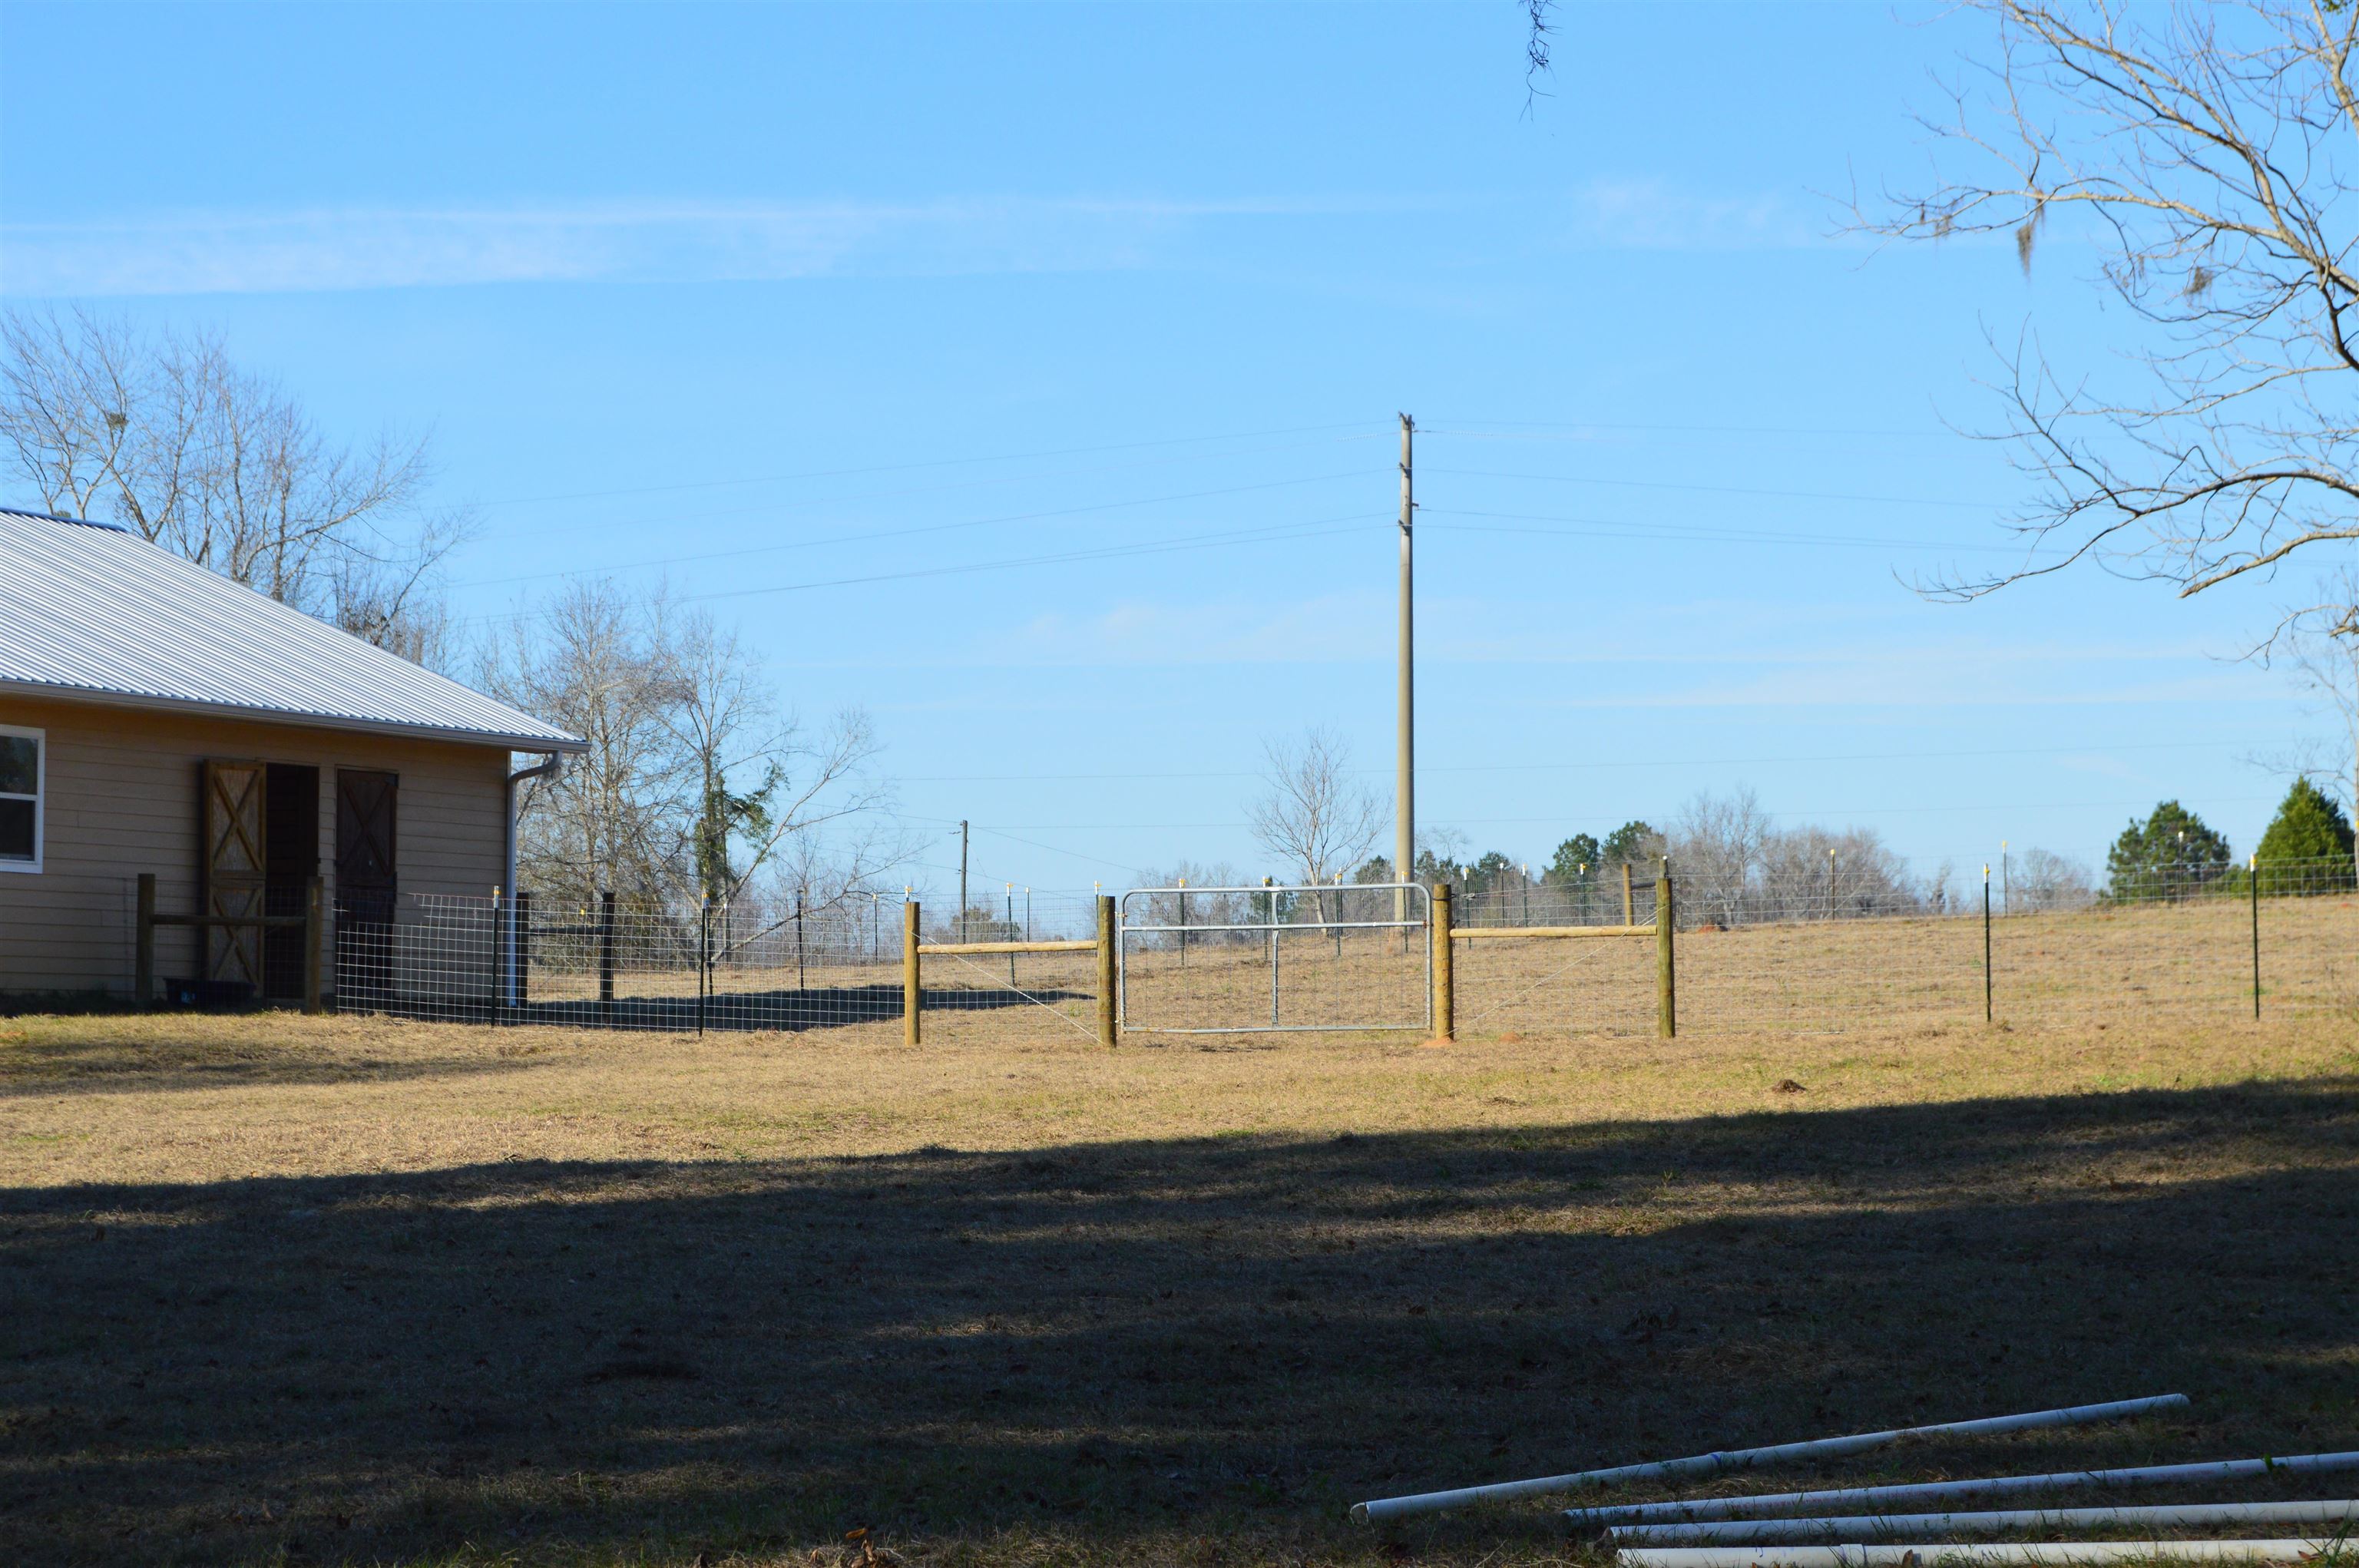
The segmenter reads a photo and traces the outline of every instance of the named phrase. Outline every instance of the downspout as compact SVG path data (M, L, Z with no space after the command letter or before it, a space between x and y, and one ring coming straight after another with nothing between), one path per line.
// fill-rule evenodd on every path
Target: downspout
M507 775L506 785L505 902L502 913L502 950L505 955L500 988L504 1006L512 1007L516 1005L517 990L516 925L517 859L517 786L526 780L541 778L555 779L561 769L562 753L549 752L539 765Z

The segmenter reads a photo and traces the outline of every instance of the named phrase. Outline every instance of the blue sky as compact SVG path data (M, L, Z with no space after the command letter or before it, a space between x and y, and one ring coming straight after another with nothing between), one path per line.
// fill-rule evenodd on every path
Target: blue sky
M2033 326L2059 356L2093 365L2131 340L2086 285L2095 255L2055 235L2027 279L2003 245L1885 252L1839 234L1836 194L1921 176L1928 155L1908 118L1975 40L1973 19L1873 5L1567 5L1547 95L1527 105L1516 5L1410 6L51 7L0 9L0 294L216 328L346 434L431 426L446 498L479 505L485 530L451 567L456 604L476 624L525 610L567 572L656 582L742 626L807 714L858 703L877 720L905 811L929 833L973 819L978 877L1071 889L1188 856L1270 869L1242 825L1265 737L1330 724L1390 789L1396 409L1419 419L1420 818L1518 857L1743 783L1785 820L1869 823L1912 857L1975 866L2006 839L2095 859L2128 814L2175 794L2249 849L2284 783L2248 759L2323 728L2286 678L2233 662L2281 595L2265 583L2180 603L2163 589L2077 571L1962 607L1926 602L1907 579L2006 559L1999 520L2022 493L2002 453L1947 428L1991 424L1986 339Z

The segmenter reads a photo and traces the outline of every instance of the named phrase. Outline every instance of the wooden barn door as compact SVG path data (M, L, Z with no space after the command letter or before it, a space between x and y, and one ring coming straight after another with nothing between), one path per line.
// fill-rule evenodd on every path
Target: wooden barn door
M266 848L266 768L259 762L209 760L202 765L201 823L201 851L200 866L202 912L212 916L257 917L264 913L267 865ZM264 978L263 931L257 927L208 927L202 929L203 979L249 985L260 996Z
M337 981L342 1005L384 1007L392 997L392 948L397 897L397 775L388 772L339 768L336 775L336 825Z

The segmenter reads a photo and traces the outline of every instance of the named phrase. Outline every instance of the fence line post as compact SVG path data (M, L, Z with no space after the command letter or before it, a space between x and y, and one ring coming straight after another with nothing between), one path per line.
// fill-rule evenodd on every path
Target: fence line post
M1985 1025L1994 1022L1994 990L1990 867L1986 863L1983 868L1983 922L1984 970Z
M805 966L804 906L802 898L799 895L796 899L793 917L794 922L798 975L798 1010L801 1007L802 998L800 994L806 987Z
M303 1009L306 1014L318 1015L324 1011L322 994L322 941L324 933L324 902L321 878L315 876L306 881L305 921L302 932L303 953Z
M1096 897L1096 917L1097 1021L1100 1042L1110 1049L1119 1044L1116 999L1115 898L1101 894Z
M700 910L700 934L697 1005L697 1032L701 1038L704 1032L711 971L711 922L712 900L709 893L702 898Z
M145 1009L152 1006L155 988L155 927L157 880L154 873L140 873L136 877L134 999L135 1008Z
M532 894L517 889L513 894L511 911L512 932L511 946L512 975L509 994L511 1005L520 1008L527 1003L531 935Z
M511 967L508 955L512 939L510 908L506 898L506 890L495 884L491 902L493 974L492 982L492 1024L499 1024L510 997Z
M599 1003L603 1006L611 1006L614 1000L614 894L609 890L602 892L598 936Z
M2257 872L2257 857L2256 853L2248 861L2248 877L2251 887L2251 942L2253 981L2253 1016L2257 1022L2261 1016L2261 968L2259 916L2259 892Z
M1625 859L1621 866L1623 922L1625 926L1635 924L1632 872L1629 862Z
M1430 891L1430 935L1433 982L1431 1007L1434 1039L1443 1041L1454 1041L1454 981L1452 961L1453 907L1451 884L1438 880Z
M1657 982L1658 1011L1658 1035L1668 1040L1677 1036L1675 964L1675 919L1673 895L1668 856L1661 857L1656 892ZM1626 861L1624 867L1626 891L1629 870Z
M920 1016L922 998L919 947L920 905L911 899L904 905L904 953L903 956L904 1035L906 1044L916 1047L920 1041Z
M1178 908L1177 921L1178 930L1177 938L1180 968L1185 969L1187 961L1187 909L1185 899L1186 882L1184 877L1177 879L1178 884L1177 903Z

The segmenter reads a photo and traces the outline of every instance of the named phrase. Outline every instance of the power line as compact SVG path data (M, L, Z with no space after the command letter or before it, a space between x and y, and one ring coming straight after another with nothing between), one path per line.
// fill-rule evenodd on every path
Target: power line
M1078 455L1291 434L1314 433L1364 428L1371 422L1356 420L1325 425L1284 428L1220 435L1166 439L974 457L926 460L907 463L642 486L502 498L477 504L487 507L669 493L760 484L788 483L802 480Z
M1669 759L1627 759L1563 763L1517 763L1427 767L1420 771L1430 774L1485 773L1520 771L1564 771L1747 766L1892 760L1912 761L2221 748L2245 744L2223 739L2103 746L1832 754L1824 755ZM1263 778L1265 774L1255 770L1186 772L918 776L902 779L905 783L1037 782L1065 781L1103 782ZM1366 768L1351 770L1362 774L1387 773L1387 768Z
M578 568L506 577L461 580L455 586L485 587L544 580L684 564L826 546L917 536L1018 522L1069 517L1118 509L1258 492L1296 485L1367 477L1363 470L1353 471L1098 504L859 533L715 551L647 559L608 566Z
M1427 472L1460 476L1508 479L1659 490L1963 508L1988 512L2005 509L1997 503L1738 486L1478 470L1430 469Z
M1884 807L1817 808L1760 812L1764 816L1775 818L1810 817L1821 819L1902 814L2064 810L2137 810L2144 800L2107 801L1984 803ZM1013 824L1030 831L1147 832L1176 830L1229 830L1251 828L1247 822L1193 822ZM1442 825L1501 826L1564 823L1567 818L1560 814L1532 817L1456 818ZM2278 796L2212 798L2206 803L2210 806L2269 802Z
M1576 437L1519 436L1508 432L1524 430L1545 431L1621 430L1680 433L1707 433L1892 439L1964 439L1955 430L1897 430L1832 427L1777 427L1747 425L1611 421L1548 421L1483 419L1445 421L1430 433L1466 437L1495 436L1501 439L1572 439ZM1472 428L1479 426L1505 427L1504 431ZM1467 428L1451 429L1451 423Z
M1658 524L1549 515L1420 508L1426 517L1497 518L1590 525L1572 528L1511 528L1475 524L1443 524L1444 531L1566 538L1655 539L1672 543L1686 539L1834 547L1935 550L2021 555L2024 548L1986 542L1973 544L1855 536L1790 533L1713 525Z
M1275 543L1333 536L1351 531L1350 528L1324 525L1366 522L1381 514L1352 514L1332 517L1298 521L1190 537L1174 541L1136 543L986 561L683 595L676 602L693 603L990 572L1140 555L1161 554L1247 543ZM485 626L529 618L530 611L508 615L471 617L461 625Z
M833 495L808 505L842 506L854 503L930 495L996 485L1164 467L1175 463L1224 460L1343 444L1373 438L1371 432L1357 435L1209 452L1187 453L1139 461L1040 473L986 475L944 483ZM497 536L505 540L563 531L575 534L586 528L675 528L683 523L767 515L792 509L796 504L769 499L756 505L692 513L667 512L654 517L586 519L570 515L559 521L540 525L502 527Z

